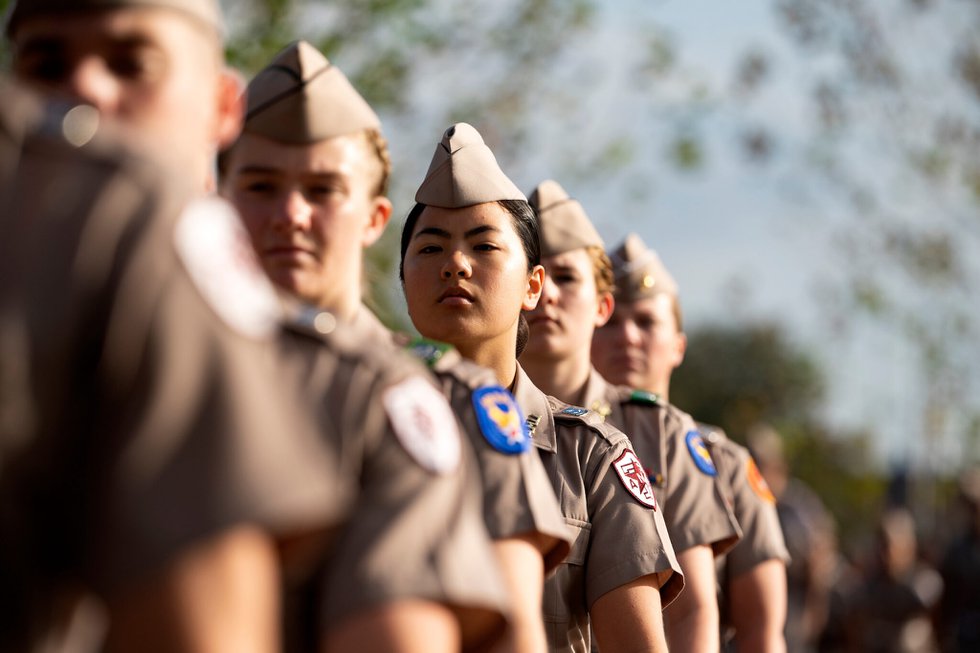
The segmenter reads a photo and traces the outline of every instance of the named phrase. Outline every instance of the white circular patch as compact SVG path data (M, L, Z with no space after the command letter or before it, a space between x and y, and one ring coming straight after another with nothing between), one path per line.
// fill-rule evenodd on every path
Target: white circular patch
M446 473L455 469L459 463L461 443L455 416L443 395L421 377L411 377L389 388L384 392L382 401L396 436L409 454L424 468L435 473Z
M174 235L176 250L203 297L224 322L237 331L249 337L264 338L270 337L282 319L282 310L275 291L257 261L248 236L233 208L224 201L215 197L197 199L187 206L177 222Z

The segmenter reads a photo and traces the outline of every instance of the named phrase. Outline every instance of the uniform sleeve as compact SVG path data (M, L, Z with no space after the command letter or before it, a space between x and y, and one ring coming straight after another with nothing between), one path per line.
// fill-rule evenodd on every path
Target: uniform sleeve
M444 397L434 386L416 376L388 385L371 385L354 376L348 384L352 392L346 403L365 419L358 427L366 439L359 477L360 493L349 522L337 539L323 579L322 625L326 628L359 611L401 599L423 599L445 604L458 611L470 610L487 611L500 617L494 637L502 631L507 598L482 517L479 487L471 451L461 440L456 422ZM463 631L465 648L473 634Z
M676 551L680 552L699 545L711 545L716 556L725 552L738 540L739 533L716 483L717 470L693 420L678 411L671 410L664 415L664 436L666 440L666 487L663 495L668 529Z
M542 551L546 573L557 566L566 556L570 547L571 535L563 516L551 482L536 451L530 443L530 435L521 435L528 441L524 451L509 452L504 450L507 436L497 424L481 428L474 403L486 395L476 397L466 384L449 379L450 386L447 390L454 410L475 453L482 489L484 519L491 538L495 540L536 533L548 539L546 549ZM516 405L511 398L515 420L513 426L519 428L524 427ZM495 429L488 434L485 429Z
M589 456L587 483L589 514L591 529L586 564L586 605L590 607L602 595L645 575L657 574L661 583L662 604L666 606L680 592L683 582L660 506L651 507L642 503L628 488L616 465L631 464L622 457L632 455L640 477L646 477L639 462L628 447L628 441L624 439L618 445L599 440ZM628 466L620 470L629 478L631 472Z
M749 452L727 441L713 449L719 457L727 458L723 467L732 470L727 480L731 485L734 501L734 511L743 533L742 539L727 553L728 574L737 576L748 571L755 566L770 559L778 559L788 563L789 556L784 540L773 496Z

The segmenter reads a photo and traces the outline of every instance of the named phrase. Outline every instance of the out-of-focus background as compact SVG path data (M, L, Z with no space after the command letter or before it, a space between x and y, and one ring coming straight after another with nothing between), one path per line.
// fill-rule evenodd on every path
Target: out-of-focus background
M480 129L506 172L526 191L545 178L555 178L584 205L610 247L633 230L660 253L680 285L690 352L674 380L673 401L701 420L720 425L743 444L759 421L772 425L793 476L812 489L829 513L843 562L858 569L874 549L876 522L885 506L905 506L914 518L923 561L938 564L961 524L954 509L958 475L980 459L980 3L970 0L450 0L228 0L230 61L251 76L291 39L308 38L340 66L381 115L393 154L394 224L371 255L372 300L389 323L409 329L395 275L399 228L441 133L450 123L464 119Z

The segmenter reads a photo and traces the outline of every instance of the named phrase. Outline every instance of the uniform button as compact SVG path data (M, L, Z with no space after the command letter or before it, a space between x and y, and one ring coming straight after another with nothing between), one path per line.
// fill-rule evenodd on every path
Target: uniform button
M62 132L65 139L72 145L76 147L82 147L92 139L98 130L99 122L99 111L94 107L87 105L79 105L74 107L66 113L62 121Z
M329 312L319 312L313 320L313 327L320 333L325 335L331 333L336 327L337 322L335 317Z

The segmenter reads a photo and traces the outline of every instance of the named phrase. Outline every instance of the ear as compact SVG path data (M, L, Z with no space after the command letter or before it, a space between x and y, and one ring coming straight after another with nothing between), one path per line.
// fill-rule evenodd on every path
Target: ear
M390 220L393 210L393 206L391 202L387 197L379 195L373 198L371 202L371 210L369 218L362 236L362 247L368 247L374 244L381 236Z
M615 306L615 302L612 293L608 292L604 292L599 297L598 310L595 321L595 326L596 328L604 326L608 321L613 313Z
M536 265L531 271L525 296L522 306L522 310L532 310L538 305L545 281L545 271L544 267L540 265Z
M680 366L683 361L686 352L687 342L687 338L685 332L678 332L675 336L675 344L674 349L675 357L674 368Z
M236 71L226 67L220 72L217 93L217 111L214 138L218 149L223 149L233 143L239 136L243 125L246 108L245 85L244 78Z

